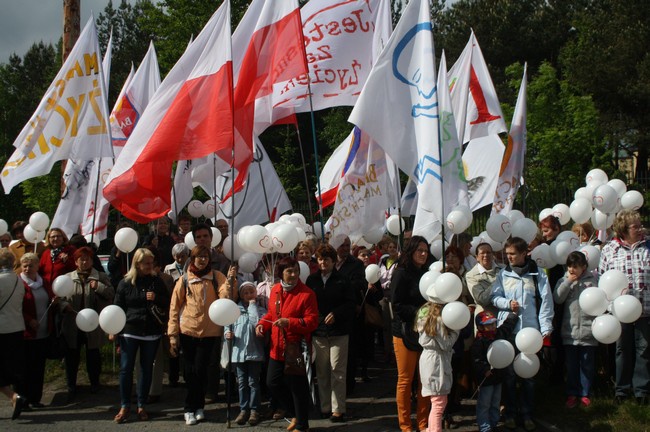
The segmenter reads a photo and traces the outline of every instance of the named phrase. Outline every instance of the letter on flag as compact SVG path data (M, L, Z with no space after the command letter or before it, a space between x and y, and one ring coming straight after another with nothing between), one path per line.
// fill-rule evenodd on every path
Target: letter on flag
M104 156L112 156L108 126L108 109L103 74L95 24L91 16L65 63L46 92L37 109L14 142L15 151L2 170L2 181L5 192L9 193L14 186L27 179L48 174L56 161L70 159L82 161Z
M104 196L127 217L140 222L150 221L167 214L171 206L170 192L172 165L174 161L195 159L223 149L232 149L233 132L232 81L232 62L230 36L230 2L224 1L195 40L168 74L146 109L115 164L104 188Z
M485 61L473 31L468 42L460 56L449 72L448 77L457 130L462 143L491 134L496 134L507 131L500 104Z
M527 133L526 125L527 107L527 65L525 65L522 79L511 126L508 136L508 143L503 158L500 171L492 209L492 214L497 213L507 215L512 209L517 191L522 183Z
M438 141L438 99L436 81L434 47L428 0L411 0L407 6L389 41L376 62L349 120L372 137L395 162L397 166L416 180L422 207L436 214L440 221L442 214L441 199L442 195L441 168Z

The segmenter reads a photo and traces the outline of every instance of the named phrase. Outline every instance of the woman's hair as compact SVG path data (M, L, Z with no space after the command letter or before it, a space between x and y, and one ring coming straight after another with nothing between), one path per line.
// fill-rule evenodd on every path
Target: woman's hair
M399 261L399 266L404 268L413 267L414 265L413 261L412 256L417 249L420 243L424 243L429 250L429 245L427 241L423 236L415 235L410 238L405 244L401 255ZM427 256L430 257L430 252Z
M462 265L465 259L465 257L463 251L458 247L452 244L452 245L447 246L447 247L444 252L446 258L449 254L451 254L455 255L459 260L460 264Z
M315 250L316 250L314 242L306 239L307 240L300 241L295 248L296 252L303 248L308 250L310 254L314 254Z
M377 247L381 249L384 247L386 247L390 244L395 244L397 247L397 243L396 240L391 237L387 235L384 235L381 240L377 243Z
M576 266L587 267L588 263L586 256L581 252L577 251L573 251L568 255L566 265L569 267L578 267Z
M94 257L94 251L91 247L87 246L83 246L75 250L74 254L73 252L73 257L74 261L76 261L82 256L87 256L91 258L92 260Z
M137 265L144 261L145 258L150 257L155 260L153 253L149 249L143 248L138 248L135 252L133 257L132 264L129 270L124 278L128 283L134 284L137 277Z
M489 248L490 252L493 252L493 249L490 243L482 242L477 245L475 249L475 255L478 256L480 248L485 248L485 247Z
M193 259L199 256L204 254L208 256L209 257L209 261L211 264L211 251L209 247L200 245L196 245L191 251L190 254L190 258Z
M561 231L561 225L559 220L556 216L550 215L549 215L542 219L539 223L539 228L550 228L554 230Z
M15 260L15 255L7 248L0 248L0 268L13 268L13 267Z
M416 315L415 326L414 330L419 331L424 331L428 336L432 337L436 336L439 323L442 330L442 336L447 336L447 328L442 321L442 317L441 315L444 305L431 302L428 302L421 306ZM418 328L419 317L425 315L426 313L426 319L423 325L422 329Z
M337 259L337 253L336 251L331 245L327 244L321 244L316 251L316 257L319 258L328 258L332 259L332 261L336 263Z
M575 223L572 227L572 232L579 236L582 234L586 235L589 238L591 238L594 232L594 230L593 226L590 221L586 221L588 222L582 223L581 224Z
M49 240L50 234L53 232L57 232L61 235L63 240L62 245L63 246L68 245L69 240L67 236L63 230L59 228L54 227L49 229L45 237L45 247L49 247L51 246Z
M299 265L297 260L293 257L289 256L286 256L276 263L275 273L274 277L281 280L285 269L297 266Z
M21 264L25 262L33 263L37 263L37 265L40 261L40 260L37 254L33 253L29 252L31 253L26 253L20 258L20 262Z
M184 243L176 243L172 248L171 253L174 258L177 258L175 257L185 254L183 255L189 256L190 251L186 244Z
M626 209L620 211L616 216L614 221L612 227L618 238L622 239L628 235L629 226L635 221L640 219L640 214L634 210Z

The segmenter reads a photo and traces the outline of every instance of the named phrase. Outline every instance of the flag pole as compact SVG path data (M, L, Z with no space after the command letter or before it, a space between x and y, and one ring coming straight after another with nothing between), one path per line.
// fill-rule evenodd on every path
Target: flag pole
M303 172L305 180L307 198L307 202L310 215L310 219L313 227L314 219L314 214L312 208L311 201L310 190L305 160L304 153L302 145L301 137L297 121L295 125L296 127L297 137L298 139L301 158L303 168ZM320 193L320 186L319 188L319 195Z
M231 143L232 147L231 154L231 216L232 216L230 225L231 231L231 257L234 258L234 237L235 205L235 179L234 175L235 155L235 124L234 81L231 81L231 86L230 99L232 116L231 117ZM228 380L226 380L226 399L227 403L226 418L226 426L229 430L231 426L231 384L229 380L232 374L232 341L227 345L229 349L229 359L227 371L228 375ZM229 286L230 290L229 295L230 300L234 298L234 292L233 287L236 279L236 275L229 277ZM230 78L234 80L233 63L230 61ZM216 200L216 177L215 179L215 202ZM232 36L230 39L231 51L232 54ZM216 157L214 163L216 168ZM230 2L227 7L230 9Z
M96 230L96 226L95 226L97 214L97 203L99 190L99 186L101 173L101 165L102 157L98 158L97 173L96 185L93 208L93 216L91 228L91 236L90 243L94 243L94 237ZM109 136L110 138L110 131Z
M266 189L265 184L264 178L261 166L261 159L257 159L254 155L253 158L253 163L257 163L260 176L262 184L262 188L267 212L267 215L270 223L274 221L271 221L271 213ZM304 163L303 161L303 165L304 167Z

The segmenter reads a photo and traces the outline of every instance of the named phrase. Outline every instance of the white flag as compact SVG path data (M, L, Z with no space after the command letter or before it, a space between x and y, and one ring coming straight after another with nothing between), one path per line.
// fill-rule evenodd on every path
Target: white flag
M466 174L470 204L470 209L473 211L488 205L492 205L498 179L498 175L504 151L504 146L501 139L498 135L493 134L488 136L471 140L463 154L463 160L466 170Z
M422 207L434 213L440 221L442 213L441 202L442 191L441 168L438 141L438 99L436 83L434 44L428 4L427 0L412 0L407 6L387 45L375 64L349 120L371 136L395 162L397 166L416 180Z
M63 66L46 92L37 109L14 142L15 151L2 170L2 182L6 193L24 180L49 173L56 161L68 159L81 160L91 160L97 157L112 155L108 125L108 111L104 81L96 30L93 17L90 17L79 38Z
M459 58L448 73L448 79L458 134L462 139L463 144L473 139L507 131L501 108L485 61L475 36L472 30L470 38Z
M527 65L525 65L522 79L508 138L508 143L502 160L500 172L492 209L492 213L508 214L512 208L517 191L522 183L527 133L526 125L527 107Z

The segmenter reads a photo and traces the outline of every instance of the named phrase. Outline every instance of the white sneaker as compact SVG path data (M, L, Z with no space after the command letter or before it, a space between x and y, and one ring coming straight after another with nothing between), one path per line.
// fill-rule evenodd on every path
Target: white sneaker
M195 413L195 417L197 421L201 421L205 420L205 414L204 409L197 409Z
M185 419L186 425L195 425L197 424L197 420L194 413L192 412L187 412L183 414Z

